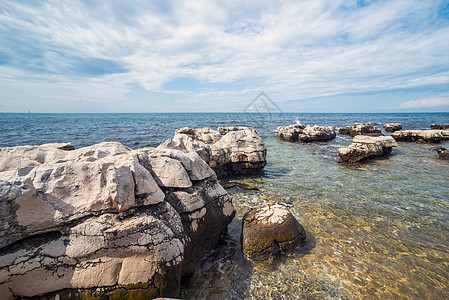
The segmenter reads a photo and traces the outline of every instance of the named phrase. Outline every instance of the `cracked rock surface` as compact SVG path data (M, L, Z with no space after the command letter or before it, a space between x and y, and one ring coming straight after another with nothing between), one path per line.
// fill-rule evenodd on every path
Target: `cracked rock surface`
M339 149L339 155L342 161L349 163L354 163L362 161L367 159L384 156L391 153L393 147L397 147L398 145L396 141L390 136L379 136L377 137L360 135L355 137L354 136L352 143L348 147L344 147Z
M158 148L169 148L181 150L186 153L195 152L205 161L206 161L219 178L234 176L255 174L260 172L266 166L266 147L263 141L253 128L249 127L218 127L218 131L208 128L192 128L187 127L176 130L174 137L161 144Z
M284 140L292 142L300 141L303 142L328 141L336 137L335 129L331 126L309 125L306 126L302 125L298 125L294 125L284 126L279 126L275 132Z
M384 130L388 132L393 132L398 131L402 129L402 124L400 123L386 123L382 126L386 129Z
M269 258L282 252L289 251L305 241L306 237L305 231L301 224L297 221L287 208L278 204L269 203L254 207L244 215L242 222L242 234L241 238L243 251L246 256L256 260L261 260Z
M354 125L352 126L347 126L343 128L339 128L339 133L342 134L349 135L352 137L359 135L375 136L379 136L383 133L381 133L381 128L378 126L374 124L370 123L354 123Z
M390 135L397 141L405 142L428 143L440 143L444 138L443 131L446 135L446 132L441 130L405 130L401 131L396 131Z
M30 297L61 293L87 293L93 297L114 297L133 299L138 295L150 298L161 296L178 297L181 276L192 272L203 255L212 248L235 214L231 199L218 182L216 175L196 152L188 153L173 149L146 148L131 150L119 143L101 143L76 150L69 144L48 144L40 146L25 146L0 149L0 299L11 299L15 297Z

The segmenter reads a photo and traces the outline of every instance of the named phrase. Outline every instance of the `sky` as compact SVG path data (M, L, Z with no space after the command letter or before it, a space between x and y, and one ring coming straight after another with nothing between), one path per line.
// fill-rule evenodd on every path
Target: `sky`
M271 102L273 106L284 112L449 112L449 0L414 0L362 1L338 0L256 1L236 0L122 1L114 0L100 1L63 1L1 0L0 5L0 112L102 112L246 112L265 109L258 101L260 94Z

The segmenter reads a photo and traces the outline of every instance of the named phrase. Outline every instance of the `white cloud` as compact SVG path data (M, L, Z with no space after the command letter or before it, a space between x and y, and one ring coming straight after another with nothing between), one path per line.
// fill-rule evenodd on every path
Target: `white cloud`
M126 96L127 84L137 82L150 91L165 92L163 85L177 77L190 77L206 83L248 84L244 90L231 92L221 91L219 85L215 91L198 91L187 93L182 101L204 106L217 102L234 103L264 89L274 100L288 100L339 94L403 88L417 88L437 84L449 84L449 21L437 18L440 1L399 0L374 2L367 6L358 8L355 1L331 0L276 1L263 4L259 1L133 1L125 6L122 1L71 2L67 4L57 1L47 1L33 6L14 1L4 1L0 5L0 55L4 52L7 61L0 70L0 75L15 74L6 81L0 78L0 89L13 83L18 89L36 91L36 86L28 82L41 82L43 86L52 86L51 82L57 82L57 91L67 90L67 95L92 99L103 98L120 101ZM124 70L115 74L95 75L94 69L89 77L77 71L83 58L97 58L113 66L118 65ZM100 97L103 90L107 97Z
M449 106L449 95L441 95L439 96L429 97L413 100L408 101L400 104L400 108L419 108L438 107Z

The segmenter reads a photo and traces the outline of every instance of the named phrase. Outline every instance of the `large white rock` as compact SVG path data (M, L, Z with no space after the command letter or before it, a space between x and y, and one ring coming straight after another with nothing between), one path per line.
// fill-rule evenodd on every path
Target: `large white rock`
M287 141L294 142L298 141L305 142L324 141L328 141L336 137L335 128L331 126L309 125L306 126L294 124L296 125L283 126L279 126L276 131L279 136L283 139Z
M359 135L353 138L353 142L348 147L344 147L339 149L339 156L343 162L353 163L365 160L371 158L380 157L391 153L393 147L397 147L398 145L396 141L392 137L388 136L381 136L375 137L371 136Z
M441 130L405 130L401 131L396 131L390 135L397 141L405 142L428 143L438 143L445 138L444 137Z
M0 149L0 288L2 298L23 297L32 297L68 289L76 293L92 287L107 298L116 295L131 299L136 295L145 295L149 298L161 296L178 296L181 276L193 272L200 258L215 245L220 234L232 219L235 213L231 199L219 184L216 175L197 153L185 153L179 150L146 148L133 151L119 143L103 143L75 150L65 144L53 144L5 148Z

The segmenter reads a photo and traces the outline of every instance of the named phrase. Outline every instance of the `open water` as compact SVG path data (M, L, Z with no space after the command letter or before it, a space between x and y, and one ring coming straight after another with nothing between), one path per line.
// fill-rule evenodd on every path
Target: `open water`
M340 127L358 122L371 122L375 123L398 122L403 124L404 129L427 129L431 123L449 123L449 113L395 114L210 114L4 114L0 115L0 147L70 141L77 148L105 141L119 141L131 148L154 146L173 136L175 129L186 126L195 127L211 127L237 125L255 127L268 146L267 165L262 176L229 179L222 182L232 196L237 214L216 250L204 261L196 274L183 282L182 296L186 299L438 299L449 299L449 161L439 159L432 145L402 143L386 158L352 166L338 163L338 148L351 144L351 138L337 134L336 140L322 143L288 143L277 138L273 132L277 126L297 123L328 125ZM244 259L239 246L241 218L252 206L272 201L287 205L306 230L308 242L304 247L273 261L251 262ZM449 149L448 141L441 144Z

